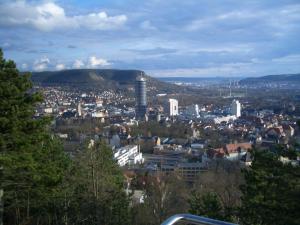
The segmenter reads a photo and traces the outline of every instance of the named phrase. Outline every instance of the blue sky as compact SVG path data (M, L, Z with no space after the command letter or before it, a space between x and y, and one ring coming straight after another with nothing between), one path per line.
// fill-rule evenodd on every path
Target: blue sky
M0 46L4 51L5 57L15 60L20 70L40 71L79 68L101 68L140 69L146 71L148 75L157 76L258 76L270 74L295 73L300 73L300 0L294 0L160 0L91 0L87 1L79 0L25 1L0 0Z

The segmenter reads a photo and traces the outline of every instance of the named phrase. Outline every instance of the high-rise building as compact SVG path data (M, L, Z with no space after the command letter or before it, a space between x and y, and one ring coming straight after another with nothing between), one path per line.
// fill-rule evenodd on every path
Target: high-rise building
M168 115L169 116L177 116L178 114L178 100L174 99L168 99L168 101L165 107L166 107L165 111Z
M185 114L186 115L190 117L199 117L199 108L198 104L192 104L194 105L190 105L186 107Z
M231 105L231 114L237 117L237 118L241 116L241 103L237 100L233 100L232 104Z
M82 109L81 102L79 102L77 108L77 114L80 118L81 117L83 113L82 114Z
M147 105L146 88L146 82L145 78L141 77L138 77L136 80L135 88L136 102L136 117L139 119L144 119L146 114L147 109Z

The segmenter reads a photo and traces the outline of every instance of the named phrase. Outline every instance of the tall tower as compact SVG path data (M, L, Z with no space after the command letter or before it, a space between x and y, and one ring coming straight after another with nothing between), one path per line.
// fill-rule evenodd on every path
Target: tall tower
M136 116L138 119L142 119L145 118L147 107L146 87L146 79L141 76L136 79L135 89L136 101Z
M231 114L236 116L237 118L241 116L241 103L237 100L233 100L232 104L231 105Z

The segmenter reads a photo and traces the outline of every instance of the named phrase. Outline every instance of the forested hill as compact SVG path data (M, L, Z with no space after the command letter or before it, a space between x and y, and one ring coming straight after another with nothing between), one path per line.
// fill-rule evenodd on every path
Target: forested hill
M74 69L70 70L55 71L35 72L32 73L32 81L37 84L44 85L76 86L77 87L94 87L106 89L113 89L122 87L133 86L135 81L137 77L141 75L146 78L147 82L147 86L151 87L155 87L159 90L164 90L166 91L174 89L174 85L163 82L151 77L147 75L143 71L139 70L128 70L106 69Z
M298 74L291 74L275 75L271 75L259 77L254 77L246 78L240 81L240 84L243 85L259 85L269 83L295 83L300 84L300 73Z

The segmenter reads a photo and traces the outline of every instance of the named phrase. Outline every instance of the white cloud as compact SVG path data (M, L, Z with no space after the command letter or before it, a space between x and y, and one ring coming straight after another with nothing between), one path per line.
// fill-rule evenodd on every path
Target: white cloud
M94 68L98 67L102 67L111 65L111 63L109 63L106 59L98 58L95 56L91 56L89 59L88 63L88 67Z
M77 60L79 59L75 60L75 61L72 66L73 68L78 69L84 67L85 64L84 63L82 60Z
M111 64L108 60L94 56L89 57L86 63L82 60L78 59L76 59L72 65L66 66L69 64L61 63L55 63L51 62L49 58L45 56L41 58L34 61L32 68L34 71L38 71L53 70L53 69L58 70L62 70L70 68L78 69L83 68L100 68L109 66Z
M240 19L257 18L255 17L260 16L261 12L255 12L257 13L246 11L232 11L230 12L218 15L215 19L217 20L221 20L236 19ZM258 14L260 15L257 15Z
M80 26L85 27L92 30L106 30L113 29L117 28L121 26L127 21L127 17L126 15L108 16L106 12L101 12L97 13L93 13L83 16L79 16L73 17Z
M61 63L59 64L57 64L55 68L57 69L55 70L64 70L65 69L65 65Z
M15 2L0 4L0 25L5 26L28 26L44 31L50 31L55 29L76 28L84 28L94 30L104 30L115 29L120 27L125 24L127 20L127 16L125 15L108 16L106 12L92 13L84 15L71 16L67 16L64 9L55 3L53 2L48 2L34 5L26 2L27 1L19 1Z
M43 71L47 69L50 63L50 61L47 57L43 57L43 58L36 60L35 61L33 65L33 70L36 71Z

